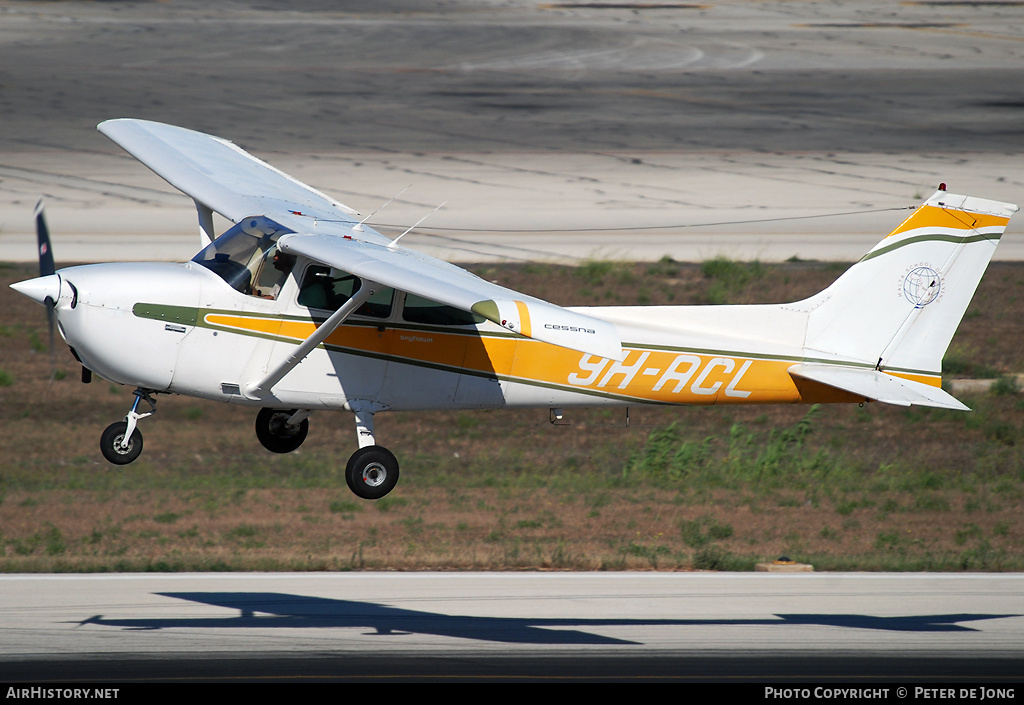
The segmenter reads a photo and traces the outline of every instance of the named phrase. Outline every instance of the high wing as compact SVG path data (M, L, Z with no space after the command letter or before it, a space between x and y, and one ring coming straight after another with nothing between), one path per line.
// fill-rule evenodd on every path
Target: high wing
M96 128L173 186L209 208L235 223L248 216L301 214L320 219L353 223L354 210L254 157L227 140L180 127L150 121L131 119L115 119L100 123Z
M460 267L393 244L386 237L363 225L356 229L355 211L256 158L224 139L178 127L136 119L117 119L100 123L98 129L167 181L203 206L235 222L252 215L264 215L295 231L279 239L278 246L284 252L298 254L374 282L478 314L514 332L533 339L619 361L625 357L616 325L536 299L483 280Z

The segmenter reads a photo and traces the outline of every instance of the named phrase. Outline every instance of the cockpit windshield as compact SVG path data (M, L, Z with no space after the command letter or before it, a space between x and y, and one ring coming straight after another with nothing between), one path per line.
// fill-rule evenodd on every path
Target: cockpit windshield
M254 282L262 264L272 250L276 252L276 242L281 235L294 232L269 219L261 216L245 218L220 236L191 260L209 269L226 281L233 288L244 294L253 294Z

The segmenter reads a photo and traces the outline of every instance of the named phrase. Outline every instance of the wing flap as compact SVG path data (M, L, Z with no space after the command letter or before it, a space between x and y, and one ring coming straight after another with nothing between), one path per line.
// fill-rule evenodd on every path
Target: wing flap
M345 237L305 233L285 235L277 242L280 251L304 256L372 281L480 315L511 331L533 339L611 359L621 361L624 356L617 328L613 323L575 312L486 281L452 264L426 256L411 250Z
M917 405L958 410L971 410L967 406L940 388L902 378L873 369L813 364L796 364L788 370L791 375L807 379L885 403L903 406Z

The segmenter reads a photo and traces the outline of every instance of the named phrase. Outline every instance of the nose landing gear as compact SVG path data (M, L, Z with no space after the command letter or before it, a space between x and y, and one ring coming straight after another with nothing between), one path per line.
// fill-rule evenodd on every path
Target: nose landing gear
M139 388L134 391L135 398L132 407L127 414L124 421L115 422L106 428L101 436L100 443L100 448L103 455L109 462L119 465L129 464L138 458L143 448L143 440L141 432L137 428L137 424L140 419L156 414L156 401L146 390ZM138 413L139 401L145 401L150 407L150 411Z

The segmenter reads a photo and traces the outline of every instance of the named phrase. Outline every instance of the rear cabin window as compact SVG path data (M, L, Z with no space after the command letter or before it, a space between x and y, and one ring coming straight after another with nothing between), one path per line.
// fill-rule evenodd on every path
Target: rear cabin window
M324 266L311 266L306 271L299 291L298 302L303 307L335 311L351 298L361 285L361 280L354 275ZM391 315L394 290L390 288L380 288L355 313L355 315L381 319L386 319Z
M486 320L482 316L412 294L406 294L405 302L402 315L403 320L415 323L453 326L466 326L479 324Z

